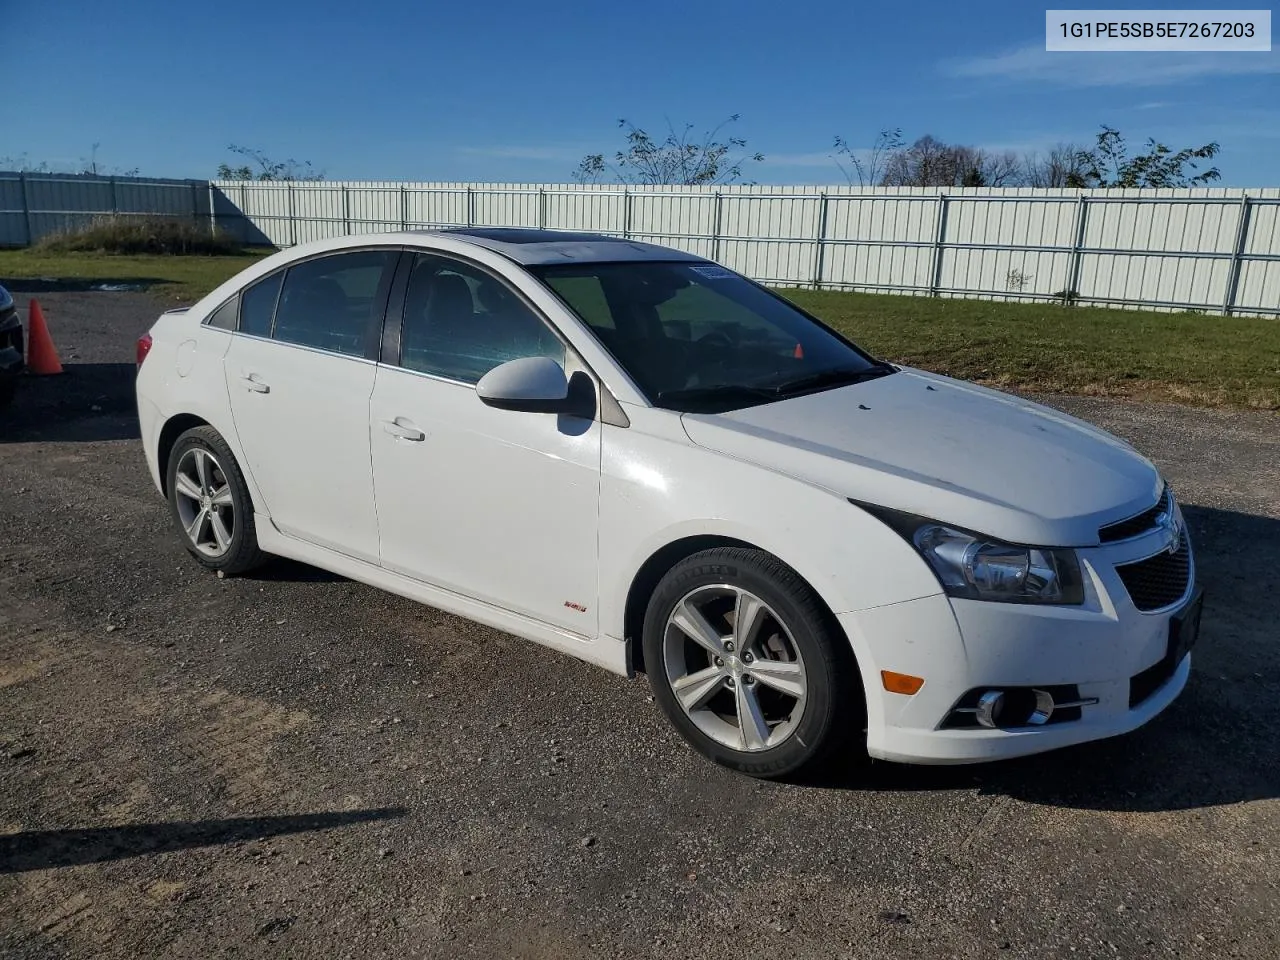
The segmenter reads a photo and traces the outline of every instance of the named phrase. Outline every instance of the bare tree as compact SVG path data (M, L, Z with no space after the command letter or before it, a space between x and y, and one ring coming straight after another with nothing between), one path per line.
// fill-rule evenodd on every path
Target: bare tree
M1026 154L1023 160L1023 181L1026 186L1045 188L1061 188L1077 186L1083 177L1084 165L1080 157L1084 151L1079 145L1070 143L1058 143L1043 153L1033 152Z
M860 186L874 186L882 181L888 161L904 147L901 127L881 130L870 149L860 150L851 147L847 139L840 135L834 137L835 162L850 185L855 182Z
M997 152L963 146L951 147L954 158L954 183L941 185L952 185L966 187L1005 187L1022 185L1023 177L1022 163L1013 151Z
M291 158L280 161L273 161L261 151L232 144L226 149L251 161L253 165L243 164L237 167L233 167L224 162L217 167L217 177L222 180L267 181L317 181L326 179L324 173L314 170L310 161L298 161Z
M910 145L894 152L885 164L885 170L880 183L885 186L941 186L952 185L955 179L954 158L948 146L930 135L924 135Z
M619 182L645 184L713 185L736 182L742 179L744 164L763 161L763 153L745 153L747 141L743 138L728 136L721 140L723 128L741 119L736 113L700 136L694 134L694 125L686 124L679 132L667 121L667 135L659 141L626 119L619 120L618 126L626 131L626 148L616 152L610 162L602 153L586 155L573 173L573 179L583 183L597 183L610 176Z

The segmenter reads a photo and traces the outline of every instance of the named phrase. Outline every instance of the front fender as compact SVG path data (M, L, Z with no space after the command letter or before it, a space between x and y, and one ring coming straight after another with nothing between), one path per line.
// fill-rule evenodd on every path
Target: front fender
M624 639L627 595L638 573L659 550L686 537L713 536L743 541L773 554L801 574L834 614L941 594L938 581L918 554L889 527L837 494L764 468L679 441L677 436L661 437L630 430L624 445L605 442L601 483L600 524L601 632Z

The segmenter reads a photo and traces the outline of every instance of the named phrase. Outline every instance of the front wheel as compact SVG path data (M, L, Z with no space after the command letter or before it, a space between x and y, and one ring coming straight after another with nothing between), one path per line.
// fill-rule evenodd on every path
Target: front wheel
M643 634L644 657L656 699L684 738L710 760L753 776L772 779L813 772L862 730L862 697L852 653L838 626L813 590L791 569L767 552L740 548L717 548L693 555L672 568L657 586L647 609Z
M257 544L252 501L243 475L227 443L214 428L206 425L190 429L180 436L171 451L167 471L167 488L171 511L189 552L205 567L230 575L244 572L260 565L264 557Z

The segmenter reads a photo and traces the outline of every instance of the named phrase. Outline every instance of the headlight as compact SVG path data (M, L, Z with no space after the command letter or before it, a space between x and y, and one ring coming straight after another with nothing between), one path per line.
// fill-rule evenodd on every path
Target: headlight
M860 503L864 508L885 522L915 547L933 570L947 594L953 597L1000 602L1076 605L1084 602L1083 582L1076 553L1069 549L1030 547L1010 544L921 517Z

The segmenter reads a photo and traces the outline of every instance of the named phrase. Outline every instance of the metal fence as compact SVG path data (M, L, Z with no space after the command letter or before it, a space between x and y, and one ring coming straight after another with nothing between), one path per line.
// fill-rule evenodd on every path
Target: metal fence
M324 237L451 226L530 226L591 231L665 244L715 259L758 280L782 286L1190 310L1227 314L1280 316L1280 189L1107 190L1076 191L1000 188L968 189L744 186L628 188L589 185L363 182L216 182L0 173L0 245L25 245L53 230L67 230L103 214L187 216L214 224L246 242L287 246Z
M0 246L28 246L51 234L77 230L104 216L169 216L207 222L212 209L212 192L209 181L30 173L0 172Z
M918 188L770 187L757 186L629 188L571 185L357 182L213 183L216 222L248 241L262 240L283 246L339 235L448 226L525 226L584 230L661 243L715 259L758 280L779 285L1012 300L1049 301L1255 315L1280 315L1280 189L1249 191L1228 189L1071 191L975 188L951 191Z

